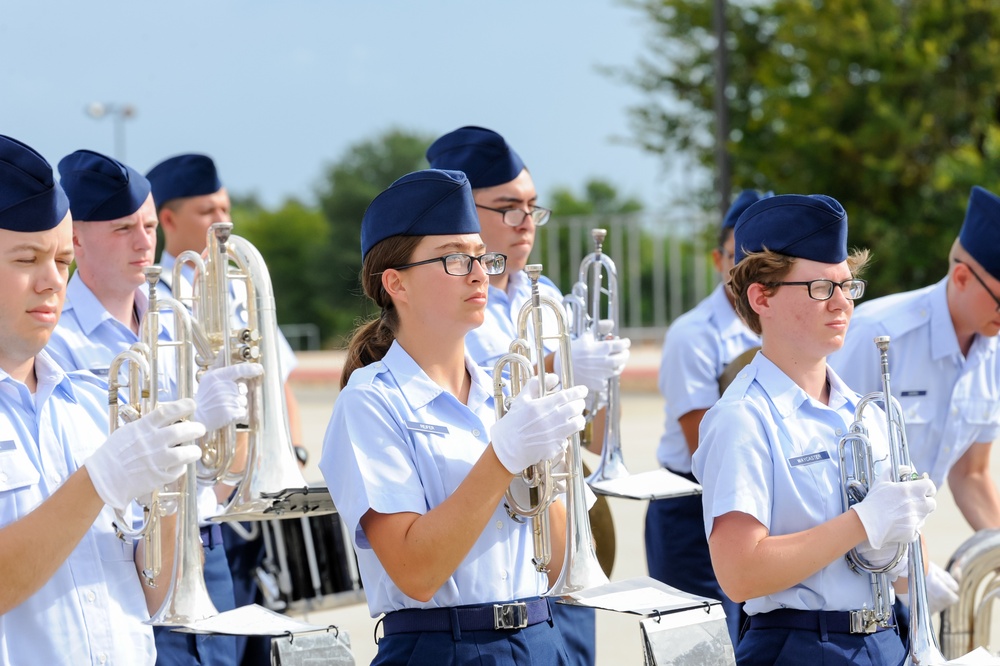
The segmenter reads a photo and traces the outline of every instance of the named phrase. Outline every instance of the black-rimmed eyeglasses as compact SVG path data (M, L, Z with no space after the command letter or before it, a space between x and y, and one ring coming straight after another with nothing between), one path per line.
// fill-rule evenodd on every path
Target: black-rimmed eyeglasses
M530 215L535 226L542 226L547 222L551 214L551 210L537 206L530 206L530 213L521 208L499 209L476 204L476 208L480 208L501 214L503 223L512 227L517 227L523 224L527 216Z
M447 274L455 276L465 276L471 273L474 261L479 262L487 275L499 275L505 271L506 255L498 253L487 253L477 256L461 253L452 253L443 256L395 267L391 270L401 270L432 263L441 262Z
M809 298L819 301L829 300L834 292L834 287L839 287L847 299L854 300L861 298L865 292L866 281L861 279L850 279L839 283L828 279L818 279L809 281L789 281L765 283L769 287L784 286L807 286Z
M969 264L957 258L953 260L957 263L965 265L977 281L981 284L997 305L996 311L1000 313L1000 300L985 282Z

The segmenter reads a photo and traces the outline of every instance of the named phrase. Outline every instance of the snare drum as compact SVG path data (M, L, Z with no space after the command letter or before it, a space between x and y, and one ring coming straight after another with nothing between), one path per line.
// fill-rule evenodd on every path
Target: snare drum
M269 609L281 612L317 611L365 601L353 546L338 513L311 516L304 516L260 522L265 546L264 559L257 573L264 604Z

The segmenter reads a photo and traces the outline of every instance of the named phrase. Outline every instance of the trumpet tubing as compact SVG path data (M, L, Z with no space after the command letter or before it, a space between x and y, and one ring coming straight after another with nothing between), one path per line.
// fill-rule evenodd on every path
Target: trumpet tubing
M839 441L842 488L842 502L844 511L863 499L875 481L872 449L863 420L865 410L873 403L881 402L884 406L892 478L894 482L905 483L919 478L912 470L901 407L891 393L888 351L891 339L887 336L878 336L874 340L880 355L882 391L866 394L859 402L849 432ZM911 543L900 543L893 558L883 566L876 566L865 560L854 548L845 555L850 566L858 573L866 572L870 575L873 601L873 608L855 612L851 623L859 629L889 626L892 619L891 584L886 573L899 562L905 553L908 557L908 593L910 604L909 650L906 663L915 666L946 663L936 641L928 608L924 562L920 535ZM847 445L852 447L854 463L854 476L847 475L845 453ZM901 465L912 471L904 477L898 477Z
M959 582L958 601L941 613L940 640L943 653L949 659L955 659L973 650L978 646L984 646L994 654L998 646L991 638L994 606L1000 601L1000 530L980 530L966 540L954 553L947 567L948 572Z

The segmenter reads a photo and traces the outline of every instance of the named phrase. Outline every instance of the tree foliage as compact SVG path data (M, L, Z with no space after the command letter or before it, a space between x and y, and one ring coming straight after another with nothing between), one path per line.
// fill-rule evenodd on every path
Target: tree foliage
M871 248L876 259L869 274L872 295L913 288L936 279L945 273L947 252L960 227L971 185L977 184L998 192L1000 157L1000 105L996 83L1000 78L1000 3L980 0L730 0L726 13L729 74L725 91L730 117L729 151L735 188L752 187L783 193L823 193L836 197L850 214L850 245ZM638 145L669 160L676 151L690 152L705 168L714 168L713 94L716 84L713 60L712 4L703 0L632 0L627 3L649 19L652 35L647 50L634 69L617 73L646 94L644 102L630 110L633 136ZM711 191L697 193L704 202L714 201Z

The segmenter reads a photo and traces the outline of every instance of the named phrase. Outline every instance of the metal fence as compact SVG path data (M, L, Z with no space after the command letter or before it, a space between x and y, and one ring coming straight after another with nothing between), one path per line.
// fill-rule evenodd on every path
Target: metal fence
M543 264L545 273L567 294L576 280L582 259L595 248L590 232L594 227L608 230L602 250L615 262L618 272L621 334L640 341L661 340L670 322L694 306L710 292L718 280L711 263L710 252L715 243L716 222L705 218L698 219L671 217L661 213L640 212L620 215L601 215L554 218L538 230L530 262Z

